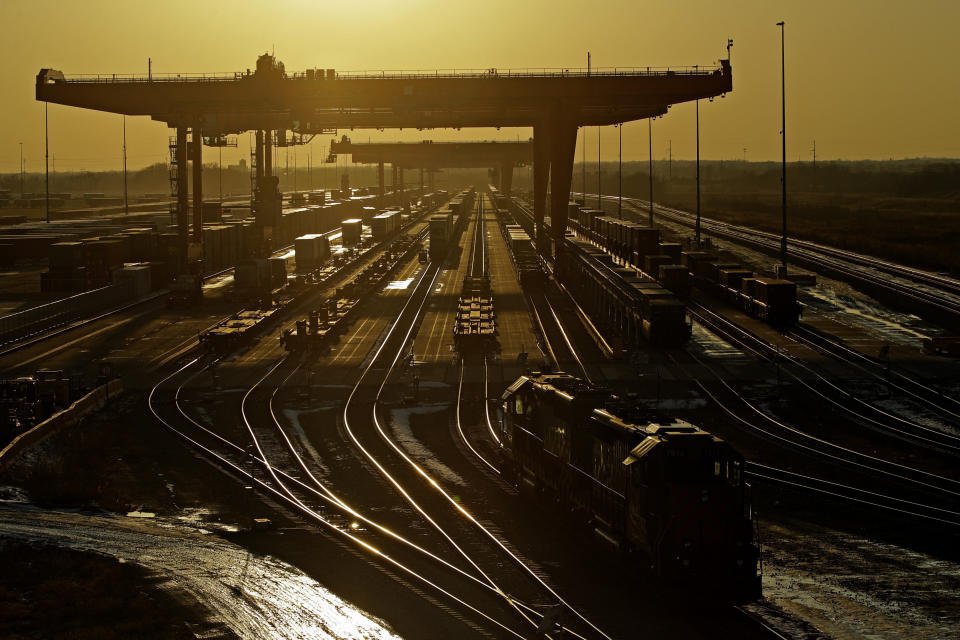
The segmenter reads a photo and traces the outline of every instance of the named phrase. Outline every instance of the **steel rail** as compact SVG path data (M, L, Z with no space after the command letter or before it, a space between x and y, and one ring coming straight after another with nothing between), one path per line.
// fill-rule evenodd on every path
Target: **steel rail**
M238 475L246 481L258 486L280 502L285 503L327 529L377 557L382 561L490 622L517 638L524 640L525 636L518 633L475 607L433 581L421 575L368 542L338 526L319 513L288 493L286 486L279 480L275 471L266 459L261 456L259 462L267 468L280 490L261 480L225 456L204 445L162 418L154 405L154 397L160 386L198 361L195 359L164 378L153 387L148 397L148 408L158 422L197 450L215 466L222 465L231 473Z
M843 260L853 265L876 269L894 275L898 275L937 288L947 293L960 294L960 280L930 271L819 243L800 239L790 239L789 244L793 249L812 259L817 258L816 253L824 254L822 257ZM763 243L767 247L773 247L773 243L778 245L780 238L778 234L740 225L736 225L709 218L701 218L701 226L717 235L727 235L729 239ZM655 207L663 217L688 226L693 217L688 212L655 203ZM645 210L649 207L649 202L636 198L624 198L624 202ZM604 196L605 200L612 197Z
M484 457L469 441L463 427L463 422L461 418L462 392L464 373L464 362L461 357L460 362L458 388L456 401L455 420L456 428L460 438L469 450L477 458L488 468L496 474L501 475L501 470Z
M343 426L353 444L420 516L436 530L456 552L460 554L501 596L510 606L514 606L512 598L501 589L497 584L433 517L428 514L424 508L411 494L361 442L359 437L351 426L349 415L351 404L362 384L400 324L408 308L427 279L427 274L433 272L421 301L416 307L416 312L402 341L385 373L377 391L376 398L380 396L392 370L402 354L420 314L434 286L440 271L439 266L432 262L422 271L421 276L400 312L354 385L345 403L342 415ZM384 440L426 478L430 483L439 486L422 468L407 457L400 447L387 437L378 420L375 399L372 410L372 417L376 429ZM520 613L532 626L536 626L529 617Z
M742 417L713 393L699 379L691 378L708 398L725 413L741 424L771 440L793 447L797 448L814 457L826 458L846 464L858 467L870 473L878 473L886 475L893 475L888 472L860 463L852 462L802 443L791 440L781 435L772 432ZM955 515L959 518L956 524L960 525L960 512L914 501L905 500L891 496L883 496L888 499L920 506L932 512L939 512L949 515ZM694 356L694 360L715 375L733 395L753 410L757 411L753 406L734 390L712 369ZM685 368L670 355L672 361L686 374ZM783 425L764 414L758 414L778 425ZM909 478L894 475L895 479L916 482ZM867 493L867 491L854 487L849 488Z
M748 476L813 491L834 497L911 516L922 518L960 527L960 512L931 506L915 501L887 495L853 486L774 467L747 460L745 470ZM954 520L922 512L923 509L952 516ZM901 507L883 503L884 501L905 505ZM905 507L919 508L921 510L911 510Z
M462 515L483 533L515 563L561 604L595 631L605 638L610 638L564 599L501 541L498 537L481 524L462 504L453 498L425 469L410 458L406 453L386 432L378 417L377 406L390 375L409 341L440 270L431 262L416 287L418 291L428 272L433 270L433 276L422 300L417 307L412 320L380 382L371 411L374 426L383 441L448 502L451 507ZM349 409L363 381L378 360L393 333L399 326L409 304L416 297L413 293L392 325L388 334L372 357L349 395L342 414L345 429L353 442L364 455L422 517L443 535L458 552L479 571L483 572L470 557L452 538L423 508L371 452L361 444L358 437L350 426ZM510 596L503 594L507 602L511 602ZM491 579L484 574L485 579Z
M913 421L907 420L857 398L828 379L798 358L775 351L774 347L718 314L698 304L692 303L687 307L692 316L697 317L704 326L710 326L722 332L742 346L750 350L763 360L775 363L777 357L783 357L785 362L793 364L810 373L829 387L842 395L846 399L897 422L907 425L907 429L881 422L855 410L848 405L835 399L818 389L786 367L782 369L795 380L811 392L850 416L894 437L898 437L954 455L960 452L960 438L942 432ZM746 340L759 345L759 349L747 347ZM742 338L733 337L732 332L739 334ZM722 329L719 324L727 325ZM711 320L707 320L705 316L710 316Z
M847 254L835 255L818 255L816 250L793 246L792 255L799 257L823 268L834 270L842 276L859 278L871 284L897 293L903 296L931 306L945 313L960 315L960 302L957 298L942 295L954 292L938 286L939 291L930 291L913 287L904 282L894 281L875 272L883 270L876 264L857 264L855 254ZM778 249L779 238L775 241L762 236L763 232L747 229L739 230L723 223L716 223L706 227L712 234L736 242L750 244L768 250ZM658 215L689 227L691 216L685 212L657 205ZM917 279L915 275L910 275L906 272L897 272L887 269L886 274ZM640 208L642 201L636 199L624 199L629 204ZM874 269L873 273L862 269ZM931 284L922 280L921 284Z
M793 438L772 432L745 419L729 408L707 389L701 380L694 377L690 377L703 392L729 415L749 428L779 442L799 449L815 457L828 459L836 463L857 468L864 471L889 477L898 482L905 482L921 487L925 490L946 494L954 499L960 496L960 492L945 488L945 485L957 486L957 481L856 451L811 435L788 425L762 411L738 392L716 371L693 354L689 354L694 360L708 371L732 394L753 412L765 420L793 436ZM687 373L681 364L670 356L674 363ZM911 477L903 473L913 473L919 477ZM883 466L898 470L893 471Z
M855 362L857 360L875 368L884 368L883 364L852 348L828 337L815 332L801 324L793 328L789 335L810 347L827 354L840 361L845 362L869 375L933 408L956 419L960 419L960 413L955 409L949 409L918 393L905 388ZM890 367L889 373L896 376L915 387L952 403L960 408L960 400L946 395L940 391Z
M428 559L492 592L492 588L478 578L468 573L368 517L355 509L331 491L326 484L316 478L297 451L279 422L273 407L274 397L281 386L300 368L300 363L271 394L269 408L274 423L286 442L291 453L304 471L318 488L311 487L299 479L273 465L273 470L287 482L298 486L346 514L378 530L388 537L410 548ZM208 367L204 367L193 374L178 387L174 396L176 408L185 420L201 431L242 455L249 455L243 448L204 426L184 411L179 399L182 388ZM516 604L534 616L544 617L530 605L520 600L513 598ZM265 467L270 463L254 455L253 460ZM583 638L571 630L566 631L576 637ZM200 360L198 358L188 363L187 367Z
M459 437L471 453L489 469L498 475L502 475L500 469L480 453L470 442L464 429L461 417L462 395L465 363L463 354L460 354L459 361L460 361L455 416L455 424ZM471 277L476 277L478 262L477 246L481 247L479 264L481 273L485 274L485 250L483 218L484 212L483 202L486 195L480 193L476 209L477 217L472 245L470 260L471 267L470 272ZM487 375L486 356L484 353L484 382L485 388L484 401L487 405L486 390L488 386ZM491 433L493 433L492 427L489 422L489 407L487 406L486 416Z

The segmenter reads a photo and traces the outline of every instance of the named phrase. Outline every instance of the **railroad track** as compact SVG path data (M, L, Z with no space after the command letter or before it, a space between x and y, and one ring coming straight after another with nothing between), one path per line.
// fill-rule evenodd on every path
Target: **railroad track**
M479 443L475 446L468 435L470 428L463 416L466 412L463 391L467 354L460 354L454 427L460 440L465 447L482 466L483 471L499 476L501 472L497 465L478 450L483 447ZM485 208L484 203L486 195L481 193L477 199L475 231L471 246L469 277L476 277L488 274L486 243ZM485 431L491 435L490 442L499 447L500 441L492 424L489 407L489 374L487 352L482 354L484 420L487 427Z
M157 301L167 294L168 290L164 289L129 303L119 306L108 311L84 318L67 321L61 324L49 326L18 339L4 344L0 344L0 358L14 353L84 327L88 327L99 321L114 317L129 310L147 306ZM205 275L202 280L206 282L223 276L233 271L233 266L226 269ZM276 253L288 251L293 245L279 249ZM151 308L144 311L148 312L156 310Z
M751 411L772 426L761 427L744 418L728 407L693 376L687 376L692 380L734 419L782 445L856 469L884 477L889 481L906 483L953 503L960 494L960 482L941 476L858 452L815 437L787 425L763 412L739 393L715 370L691 354L695 361L711 372L724 387ZM878 429L915 442L919 442L951 455L960 450L960 440L951 436L917 423L897 417L865 403L860 403L898 424L891 425L854 410L846 403L829 396L788 370L789 374L819 397L854 418ZM691 304L689 310L691 316L735 345L753 353L764 361L773 361L783 355L776 353L774 348L721 316L699 305ZM859 401L798 360L790 359L790 363L795 363L840 393L846 402ZM944 514L947 520L957 515L955 511L912 501L916 510ZM810 490L823 491L823 486L812 485L816 478L807 478L806 483ZM859 489L855 487L847 487L847 495L853 499ZM887 496L887 505L899 498Z
M865 285L873 292L888 292L890 301L902 307L907 300L917 308L922 308L931 319L953 329L960 329L960 280L951 277L808 241L788 239L791 261L836 277ZM706 233L757 249L769 254L778 255L780 248L780 236L771 233L701 218L701 229ZM687 227L694 226L695 217L684 211L655 204L655 213L662 218ZM624 202L638 210L649 206L648 201L632 198L624 198ZM616 198L607 195L605 199Z
M745 470L750 477L779 485L803 490L869 507L873 507L914 518L919 518L953 526L960 527L960 512L941 509L920 502L895 497L847 484L835 482L751 461L747 461Z
M551 304L550 311L556 328L561 335L561 340L564 349L570 354L571 364L575 363L576 367L586 379L590 380L589 373L579 353L574 344L570 339L568 329L564 327L563 320L555 313ZM745 620L759 629L766 635L777 640L786 640L786 636L782 634L761 617L751 612L743 606L736 605L731 608ZM552 342L544 330L543 334L550 354L556 358ZM597 344L604 357L612 358L612 350L607 344L604 350L603 345ZM561 292L575 306L576 302L568 292L559 284ZM602 337L595 328L597 338L603 341ZM549 301L544 295L544 301L549 305ZM589 317L581 310L584 315L589 323Z
M402 453L378 417L378 406L388 401L385 392L391 374L405 351L437 277L433 264L424 269L386 335L367 362L342 411L343 430L354 430L355 442L375 456L366 463L391 475L413 498L437 523L435 538L447 539L438 529L447 530L455 559L445 559L442 554L372 517L371 512L351 504L333 484L319 475L277 410L282 392L304 364L285 357L272 361L259 379L244 392L239 408L252 450L216 434L186 411L180 401L180 390L205 370L204 362L196 358L159 382L151 392L147 403L156 419L242 483L253 485L268 499L328 532L329 537L373 564L401 584L486 637L533 637L544 618L543 600L563 602L544 581L538 569L509 550L493 531L473 517L464 505L445 493L439 481ZM502 562L505 557L528 585L526 590L504 588L518 578L504 578L482 570L492 558L478 556L476 540L463 540L464 530L476 531ZM567 627L551 637L609 637L566 604ZM176 389L173 401L163 402L159 397L166 388Z
M692 301L688 307L688 314L735 345L753 354L761 360L781 364L780 370L785 372L796 382L840 412L874 430L951 455L960 455L960 438L923 424L894 414L857 397L826 377L800 358L790 356L718 314ZM827 389L825 392L790 368L797 367Z
M11 343L0 344L0 359L74 331L91 326L98 322L110 319L132 309L144 307L144 313L150 313L158 310L156 304L149 308L148 303L155 302L166 294L165 290L133 302L90 317L71 321L54 327L49 327ZM181 344L175 349L174 358L181 357L197 346L198 342L195 337ZM208 274L203 277L204 282L225 276L233 271L233 266L219 271ZM368 260L375 254L377 247L371 247L358 257L359 261ZM284 255L295 247L291 244L273 251L271 255ZM341 233L339 228L324 233L328 238L333 239ZM409 229L423 223L413 219L408 225ZM160 367L170 363L171 358L161 358ZM74 343L68 343L57 351L70 347ZM350 264L344 267L350 269ZM211 327L218 323L212 323Z
M442 573L460 577L462 583L476 585L469 597L475 600L486 588L479 580L411 541L354 509L326 487L318 488L295 477L269 456L247 411L247 400L260 384L283 364L283 360L277 363L245 393L241 409L256 452L252 454L240 445L217 434L186 413L178 400L184 383L176 387L174 404L180 415L179 420L165 413L158 399L158 390L178 376L182 376L197 363L197 358L159 382L150 393L148 406L155 419L213 465L245 486L253 486L267 500L327 532L333 541L379 569L405 589L409 589L446 613L465 621L459 611L466 611L499 631L494 635L467 620L468 625L481 636L526 638L482 610L490 604L475 605L423 569L423 562L443 568ZM257 474L254 468L263 468L263 473ZM539 613L530 607L531 616ZM518 606L529 606L518 602Z
M787 335L811 348L847 364L861 372L891 388L896 390L952 420L960 420L960 400L945 394L928 383L920 381L913 375L909 375L886 363L875 360L852 348L819 332L814 331L801 323L791 329Z
M750 417L744 417L743 411L734 408L709 389L699 377L691 375L676 358L671 357L685 375L694 382L709 399L729 416L751 432L766 440L835 466L866 474L900 489L906 489L950 506L942 508L930 503L922 503L930 510L940 510L952 517L960 518L960 513L955 512L955 506L960 498L960 482L845 447L809 434L802 430L787 424L761 410L742 394L736 390L728 380L715 369L689 352L690 359L714 376L724 393L730 396L736 404L742 405ZM710 328L720 332L732 332L731 328L719 328L700 315L700 321ZM741 346L750 350L749 343L737 342ZM922 504L920 500L911 500L917 504ZM762 425L755 422L756 418L762 421ZM857 488L850 487L851 493Z
M495 637L529 637L526 633L517 633L485 610L503 599L503 593L491 591L491 585L369 517L349 504L312 471L287 434L274 406L274 400L278 391L296 372L300 365L289 367L285 357L274 362L262 377L244 393L240 409L244 424L257 452L251 458L245 449L216 434L184 411L180 399L180 391L189 379L177 386L173 402L180 416L200 437L190 436L174 426L170 417L163 415L157 401L158 389L176 376L187 374L193 379L204 370L199 368L190 375L188 370L199 362L194 360L161 381L153 390L148 401L151 411L158 420L200 450L217 465L232 472L243 482L252 482L270 498L349 542L366 555L392 572L401 574L404 580L427 590L496 630ZM545 614L515 596L509 596L509 604L536 626ZM266 414L292 458L280 460L276 439L265 437L263 426ZM244 468L244 461L250 459L265 470L266 477L258 477ZM258 394L268 396L266 410L256 408ZM485 601L481 608L467 601L468 596L476 600L478 592ZM281 381L270 389L259 390L273 377ZM290 469L304 473L309 482L296 478ZM433 567L436 575L428 574L420 565L425 563ZM420 287L412 293L407 305L416 293L425 287ZM366 373L377 361L375 357L367 368ZM585 637L572 631L569 637ZM391 331L405 315L401 314ZM421 283L428 281L423 273ZM385 551L389 544L392 552Z
M580 637L609 637L582 613L568 603L543 579L541 571L519 556L489 527L485 524L444 486L442 481L411 457L393 438L381 417L381 407L386 403L385 390L391 375L410 342L439 273L439 265L431 263L423 272L404 308L352 389L343 408L342 425L352 443L374 469L470 569L476 572L503 597L503 602L519 614L518 623L527 625L527 632L537 629L538 624L528 613L517 610L514 604L518 590L528 594L527 599L539 598L562 606L570 619L567 623Z

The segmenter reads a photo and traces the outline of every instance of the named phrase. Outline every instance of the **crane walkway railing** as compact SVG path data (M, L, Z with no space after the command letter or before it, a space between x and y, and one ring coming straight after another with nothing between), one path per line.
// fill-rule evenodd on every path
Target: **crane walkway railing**
M333 77L321 73L297 72L283 75L285 79L324 82L333 80L368 79L425 79L444 78L453 79L476 78L504 79L515 78L560 78L706 76L722 73L722 65L707 66L656 67L652 66L640 67L556 68L466 69L398 70L355 70L335 72ZM161 74L77 74L50 76L47 81L51 83L128 83L227 82L256 77L248 71L230 72Z

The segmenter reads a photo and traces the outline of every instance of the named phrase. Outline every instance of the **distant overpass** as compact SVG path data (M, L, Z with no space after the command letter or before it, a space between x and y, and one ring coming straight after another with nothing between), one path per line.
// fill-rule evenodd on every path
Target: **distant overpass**
M473 142L440 142L426 141L414 143L392 142L354 143L345 135L340 139L331 141L329 162L339 155L351 155L354 163L378 164L378 183L380 196L384 194L384 163L392 164L394 188L398 185L398 169L402 185L402 171L406 169L421 169L421 176L425 170L430 175L441 168L492 168L499 173L501 192L511 193L513 167L528 165L533 162L534 146L532 139L524 142L495 142L491 141Z

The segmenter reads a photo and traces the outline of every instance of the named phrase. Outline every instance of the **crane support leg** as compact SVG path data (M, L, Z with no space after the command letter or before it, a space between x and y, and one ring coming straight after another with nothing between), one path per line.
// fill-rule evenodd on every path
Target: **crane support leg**
M272 156L272 142L273 132L270 130L266 130L264 140L264 169L263 173L264 177L269 177L273 175L272 166L273 159Z
M256 173L256 184L258 188L262 181L264 174L264 135L262 130L258 129L255 135L255 151Z
M562 273L562 253L567 224L568 206L577 135L577 127L574 123L559 122L554 124L553 130L550 137L551 145L551 189L550 200L551 228L555 261Z
M502 163L500 170L500 191L505 195L509 196L512 188L512 183L513 163L510 161L506 161Z
M535 239L536 246L541 252L545 250L546 240L544 233L543 224L546 206L546 197L550 168L551 153L549 124L539 124L534 126L534 207Z
M193 192L193 242L198 244L202 243L202 215L203 203L202 170L202 149L203 143L201 129L196 122L192 130Z
M378 174L378 196L382 206L384 200L385 190L384 192L385 187L384 182L385 182L384 173L384 163L382 160L378 162L377 176Z

